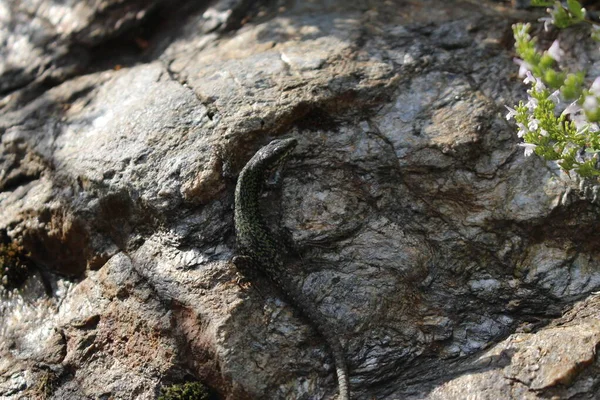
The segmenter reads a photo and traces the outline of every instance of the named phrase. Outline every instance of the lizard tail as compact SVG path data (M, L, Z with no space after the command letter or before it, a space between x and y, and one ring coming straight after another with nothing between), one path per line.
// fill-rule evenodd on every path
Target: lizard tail
M339 394L338 400L350 400L349 380L346 362L343 349L340 343L336 338L328 337L327 340L331 349L335 364L336 371L337 377L338 382Z

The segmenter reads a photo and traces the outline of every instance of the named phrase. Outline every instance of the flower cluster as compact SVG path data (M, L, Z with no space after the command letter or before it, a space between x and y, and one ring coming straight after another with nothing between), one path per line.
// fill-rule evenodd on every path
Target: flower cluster
M547 10L550 15L550 17L543 18L540 20L544 22L544 27L547 31L550 25L552 24L559 28L565 28L581 22L585 20L586 12L585 10L577 0L568 0L562 3L560 1L552 0L553 1L545 0L531 0L530 6L548 7L553 6Z
M556 161L561 168L568 173L574 171L584 177L600 177L598 158L600 147L600 77L596 78L588 89L585 85L586 77L584 72L570 72L562 70L558 64L565 55L558 41L554 42L547 51L541 52L536 49L536 39L529 34L531 24L515 24L513 28L516 51L520 58L515 60L520 67L519 74L525 77L524 82L530 85L527 102L521 101L515 108L508 107L507 119L514 119L518 127L518 135L524 142L518 145L524 147L526 157L534 153L548 160ZM553 9L548 9L552 17L543 19L547 28L551 24L559 27L565 27L583 21L585 17L585 11L577 0L568 0L564 6L559 2L537 0L532 2L543 6L554 5ZM593 30L592 37L596 31L600 37L600 30Z

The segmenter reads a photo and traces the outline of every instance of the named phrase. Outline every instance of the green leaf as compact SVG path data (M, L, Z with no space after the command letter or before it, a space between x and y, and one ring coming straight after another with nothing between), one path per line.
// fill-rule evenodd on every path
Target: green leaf
M530 6L535 7L546 7L551 6L555 3L554 2L553 0L531 0L530 5Z
M583 20L585 16L585 10L579 2L580 1L574 0L567 0L567 6L570 13L578 20Z
M569 26L570 24L570 19L568 14L564 8L557 2L558 4L553 9L551 14L554 20L554 24L559 28L565 28Z
M541 56L539 63L539 65L543 68L549 68L554 64L555 60L546 52Z
M559 73L557 72L553 69L549 69L545 71L543 79L545 83L551 87L551 88L556 89L562 86L564 82L565 78L563 73Z
M565 79L564 84L560 89L561 95L567 100L572 100L576 99L580 97L582 93L582 89L584 78L584 72L579 72L575 73L568 73Z
M600 171L595 168L595 164L596 164L595 160L589 160L585 162L576 167L575 170L580 176L585 177L589 177L600 176Z

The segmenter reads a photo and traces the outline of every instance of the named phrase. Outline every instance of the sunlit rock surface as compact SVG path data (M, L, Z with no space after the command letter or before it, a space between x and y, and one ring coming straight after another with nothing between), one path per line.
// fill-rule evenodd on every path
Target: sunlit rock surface
M600 339L599 304L593 292L600 289L599 212L594 190L536 158L525 158L503 108L523 98L525 88L516 76L510 26L515 20L536 20L541 14L516 10L499 2L448 1L276 2L235 0L215 2L77 2L0 0L0 135L0 231L23 244L35 268L24 289L2 295L0 310L0 398L155 399L164 385L201 380L221 399L333 399L337 391L332 361L323 340L267 280L244 281L230 261L235 252L233 193L236 175L255 151L275 137L297 137L299 144L285 168L280 189L270 190L262 199L268 225L288 229L304 264L289 275L335 328L345 350L355 399L497 399L594 398L600 396L595 349ZM562 32L564 43L572 43L585 67L598 66L600 54L579 32Z

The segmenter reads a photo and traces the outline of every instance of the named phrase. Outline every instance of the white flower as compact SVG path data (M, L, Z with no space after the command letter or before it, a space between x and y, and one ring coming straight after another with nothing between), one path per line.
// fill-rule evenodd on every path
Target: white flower
M576 134L578 135L582 135L586 134L589 130L590 125L586 123L584 124L578 124L576 123L577 130Z
M554 104L558 104L560 101L560 93L558 89L551 94L549 95L548 99L550 99Z
M528 129L527 128L524 124L520 123L517 123L517 125L519 128L519 129L517 133L518 137L521 138L527 133L528 133Z
M595 95L595 96L600 97L600 76L596 78L595 79L590 88L590 92Z
M512 108L505 105L505 106L509 111L506 115L506 120L509 120L515 116L516 116L516 110Z
M524 147L524 155L527 157L531 155L536 147L538 147L534 144L526 143L520 143L519 146Z
M545 31L549 31L549 29L550 25L554 23L554 19L550 17L545 17L537 19L539 22L543 22L544 24L544 29Z
M540 91L545 89L545 85L543 83L541 79L537 79L532 73L528 70L525 72L526 78L522 81L526 84L531 83L533 84L536 91Z
M548 55L558 62L559 62L562 57L563 57L565 53L561 48L560 50L559 41L555 40L547 51Z
M529 65L526 63L524 62L519 65L519 67L518 76L521 77L525 76L526 74L530 69Z
M578 105L576 101L575 101L570 104L566 108L562 113L561 115L573 115L581 111L581 107Z
M531 131L535 131L538 129L539 125L539 121L536 119L531 119L528 124L528 129Z
M545 129L541 128L540 130L540 134L545 137L546 136L548 136L548 132Z
M577 113L579 114L572 114L570 118L574 123L577 130L577 134L582 134L588 130L589 128L589 122L584 114L583 114Z
M530 112L532 112L537 108L538 104L538 100L532 97L529 97L528 101L526 104L526 106Z
M538 91L542 91L542 90L546 89L546 87L542 81L541 79L537 79L537 81L535 83L535 90Z
M583 109L587 111L593 111L597 110L598 106L598 99L594 96L586 96L583 105Z
M528 69L525 74L526 76L526 78L522 81L526 84L532 83L534 84L538 81Z
M516 58L513 59L513 60L518 66L519 64L519 70L518 75L519 77L523 77L526 75L527 71L530 71L531 67L530 65L523 60Z

